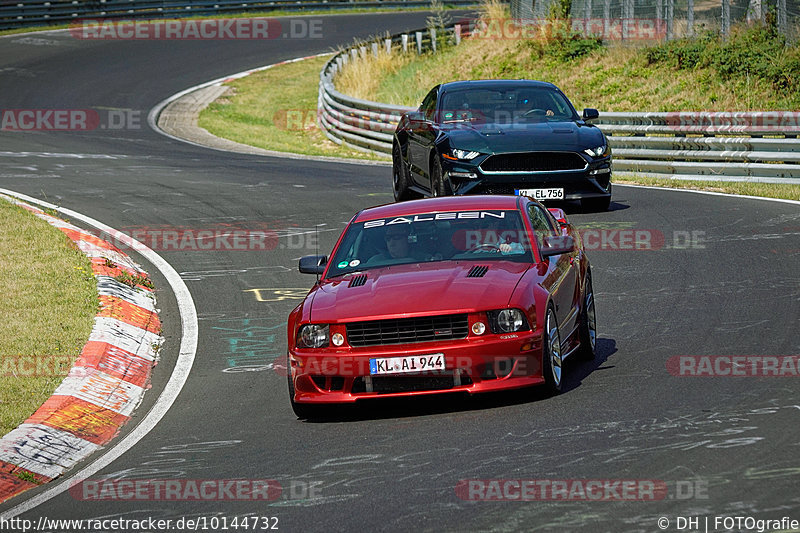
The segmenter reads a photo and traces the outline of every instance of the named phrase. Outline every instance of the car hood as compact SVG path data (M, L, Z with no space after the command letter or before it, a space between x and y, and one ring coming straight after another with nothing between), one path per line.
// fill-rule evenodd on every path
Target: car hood
M516 263L508 261L450 261L407 265L398 265L368 270L321 282L314 291L311 309L311 321L329 323L415 315L463 312L501 308L507 305L516 285L530 265L526 263ZM466 277L475 265L487 266L489 270L481 277ZM354 278L360 275L366 275L366 282L359 286L350 286Z
M591 125L570 122L505 123L471 124L460 123L443 126L441 131L449 140L450 147L485 153L520 152L535 150L582 151L586 148L598 146L604 143L602 131Z

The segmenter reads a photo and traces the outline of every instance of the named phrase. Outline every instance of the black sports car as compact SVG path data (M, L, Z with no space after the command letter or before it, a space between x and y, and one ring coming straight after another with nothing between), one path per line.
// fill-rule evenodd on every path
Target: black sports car
M588 122L598 116L597 109L585 109L581 117L567 98L554 84L527 80L482 80L445 83L435 87L427 94L418 110L403 115L395 131L393 142L393 183L395 199L401 201L428 195L432 196L474 194L523 194L541 201L580 199L584 208L595 210L607 210L611 199L611 151L603 131Z

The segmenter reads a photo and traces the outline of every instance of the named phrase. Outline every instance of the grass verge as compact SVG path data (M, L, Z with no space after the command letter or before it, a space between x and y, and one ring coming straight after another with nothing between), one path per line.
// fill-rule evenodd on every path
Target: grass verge
M329 57L325 56L278 66L228 83L228 92L204 109L199 116L198 124L216 136L265 149L319 156L346 157L366 159L381 159L381 157L346 148L330 141L316 125L319 72Z
M646 177L633 175L634 176L617 177L613 178L613 184L630 184L672 188L676 188L717 192L740 195L754 196L785 199L800 201L800 185L786 184L775 184L748 182L701 181Z
M0 316L4 318L0 323L0 435L4 435L25 420L48 398L63 379L89 337L98 305L96 282L88 258L61 232L22 208L0 199L0 268Z

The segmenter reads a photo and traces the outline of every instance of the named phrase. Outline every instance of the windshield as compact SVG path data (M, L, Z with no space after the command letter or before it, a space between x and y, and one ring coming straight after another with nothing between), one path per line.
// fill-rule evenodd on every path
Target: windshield
M473 88L448 91L442 96L439 117L440 122L475 122L498 123L555 121L571 121L577 118L573 108L564 96L557 91L546 88L517 87L509 89L479 89Z
M460 260L483 261L505 260L519 262L532 262L531 243L518 211L511 210L437 212L373 220L351 224L330 262L328 277L334 277L351 272L395 265Z

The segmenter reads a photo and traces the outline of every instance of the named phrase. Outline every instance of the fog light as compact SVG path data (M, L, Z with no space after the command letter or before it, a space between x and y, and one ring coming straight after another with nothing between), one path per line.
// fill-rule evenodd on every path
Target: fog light
M475 179L478 177L476 173L472 172L466 172L450 171L448 175L452 178L460 178Z
M475 322L472 326L472 332L476 335L481 335L485 332L486 328L484 324L481 322Z
M339 333L336 333L331 336L331 340L334 345L336 346L340 346L344 343L344 339L343 335Z

